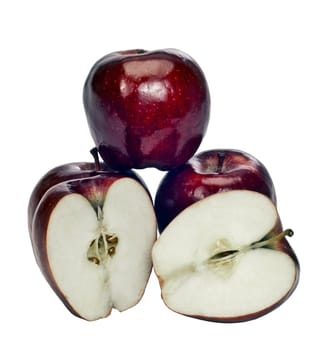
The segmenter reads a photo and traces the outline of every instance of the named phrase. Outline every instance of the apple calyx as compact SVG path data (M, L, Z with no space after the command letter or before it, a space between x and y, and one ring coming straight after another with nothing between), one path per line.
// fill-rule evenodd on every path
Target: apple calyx
M244 246L238 249L234 250L224 250L217 253L210 257L205 263L217 265L229 263L235 258L239 255L247 252L250 250L256 249L268 246L274 243L279 241L287 236L291 238L294 234L293 230L287 229L279 233L277 233L269 239L263 239L248 245L244 245Z
M87 260L97 265L105 265L111 257L115 254L118 241L118 237L113 233L108 232L105 228L103 224L102 210L100 206L98 206L97 214L97 218L100 224L99 229L100 233L96 238L92 240L87 251Z

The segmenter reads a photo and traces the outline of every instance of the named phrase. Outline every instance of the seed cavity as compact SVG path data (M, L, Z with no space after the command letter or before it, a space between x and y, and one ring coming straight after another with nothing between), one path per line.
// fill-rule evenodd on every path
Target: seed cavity
M115 255L118 242L118 238L115 233L111 233L103 232L98 237L91 241L87 251L87 259L92 263L98 265L102 264L106 264L109 260L111 258Z

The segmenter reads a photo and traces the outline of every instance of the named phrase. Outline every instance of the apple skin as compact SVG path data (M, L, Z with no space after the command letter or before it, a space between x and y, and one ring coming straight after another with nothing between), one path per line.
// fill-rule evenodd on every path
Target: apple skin
M81 318L80 314L76 312L68 301L66 297L59 288L58 284L55 280L49 265L47 249L47 230L51 214L58 202L65 196L74 193L80 194L87 198L97 213L97 209L100 192L104 198L110 186L117 180L127 177L137 180L143 186L143 181L132 172L129 176L123 173L108 171L101 171L92 171L90 175L84 174L87 176L81 177L82 173L76 173L71 175L72 179L65 180L54 185L47 190L39 202L33 216L32 228L30 232L30 238L35 258L38 265L41 271L48 283L63 303L73 315ZM71 163L57 168L69 171L75 169ZM93 165L82 163L78 167L88 168Z
M259 192L267 196L276 204L276 198L275 189L271 178L265 166L258 160L248 153L239 150L229 149L216 149L201 152L190 159L187 163L176 169L169 171L162 180L157 190L155 200L155 208L158 224L159 232L162 232L169 223L184 209L195 202L208 196L221 191L236 190L244 189Z
M94 176L98 174L104 174L109 171L103 163L97 164L93 162L72 162L55 167L42 176L35 186L32 192L29 200L27 212L28 216L28 228L30 233L32 230L32 222L35 211L39 203L45 192L55 185L63 182L68 180L84 178ZM139 181L146 189L148 191L142 179L132 170L123 172L125 176L129 176Z
M88 74L83 91L83 101L88 123L92 137L104 162L113 169L122 169L155 167L161 170L167 170L175 168L185 163L197 150L207 129L210 109L210 96L208 86L204 74L198 64L190 56L183 52L175 49L154 50L156 51L133 50L110 53L97 61Z

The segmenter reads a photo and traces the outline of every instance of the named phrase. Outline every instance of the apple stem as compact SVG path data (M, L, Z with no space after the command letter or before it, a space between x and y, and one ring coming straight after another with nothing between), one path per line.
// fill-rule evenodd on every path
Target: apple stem
M251 249L255 249L263 247L268 245L272 243L280 240L286 236L291 237L295 234L294 233L293 230L289 229L287 229L282 232L266 240L262 240L254 243L249 246L247 246Z
M99 158L99 156L97 147L95 147L91 149L90 152L92 155L94 159L95 165L95 171L100 171L101 169Z
M269 245L282 239L286 236L292 237L294 233L291 229L287 229L283 231L283 232L275 234L275 235L268 239L263 239L259 241L253 243L249 245L246 245L239 249L235 250L228 250L222 251L216 254L209 258L207 262L210 264L214 264L225 263L229 262L237 256L250 250L255 249L261 248Z

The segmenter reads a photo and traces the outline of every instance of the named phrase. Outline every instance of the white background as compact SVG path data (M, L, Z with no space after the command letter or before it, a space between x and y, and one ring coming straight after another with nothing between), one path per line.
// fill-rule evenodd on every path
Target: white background
M1 1L0 12L1 53L0 58L1 176L2 190L0 271L1 275L0 304L1 325L0 348L65 349L131 349L135 348L166 349L212 348L221 349L304 348L313 346L313 247L314 243L313 220L313 166L314 66L314 12L311 1L242 1L179 1L161 0L151 1L15 1ZM112 51L134 48L156 49L174 47L187 52L197 60L207 76L212 98L211 118L207 134L199 150L221 147L242 149L260 159L267 167L276 186L279 210L284 226L294 228L295 236L289 240L298 255L301 265L301 278L298 288L288 301L275 311L257 320L238 324L220 324L201 321L177 315L166 308L162 302L156 276L152 275L143 299L137 306L123 313L113 312L109 318L93 322L87 322L72 316L54 294L42 276L34 260L27 231L26 210L29 196L37 180L53 166L73 161L90 160L89 150L93 145L86 123L81 97L84 80L93 63L105 54ZM154 195L163 173L151 169L138 172L143 176Z

